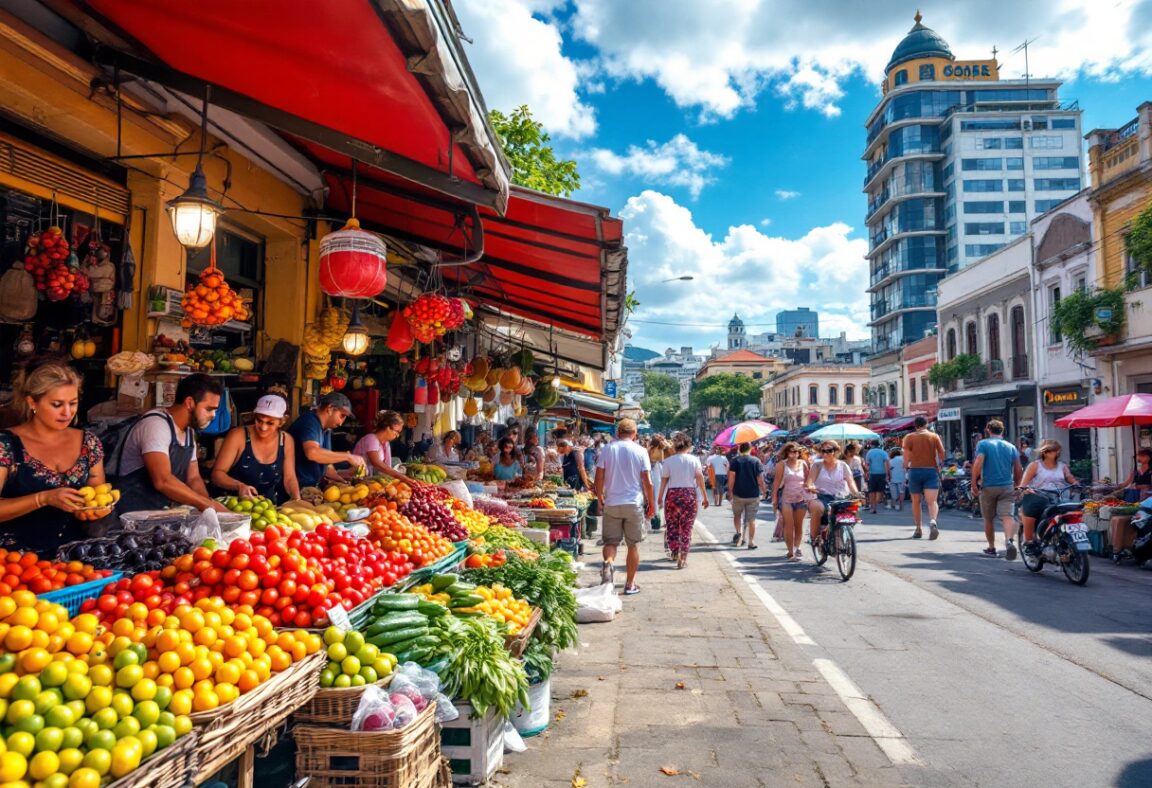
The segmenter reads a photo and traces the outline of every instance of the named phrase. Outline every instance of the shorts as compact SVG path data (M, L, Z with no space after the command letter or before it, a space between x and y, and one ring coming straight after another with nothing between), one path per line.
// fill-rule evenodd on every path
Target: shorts
M897 503L901 503L905 493L906 482L898 481L894 481L889 484L890 497Z
M1020 502L1019 512L1023 515L1035 519L1041 518L1046 508L1053 504L1053 498L1043 495L1030 493L1023 496Z
M933 468L912 468L907 470L907 477L908 491L912 494L922 494L924 490L937 490L940 486L940 477L938 471Z
M887 486L887 477L883 474L871 474L869 477L868 492L873 493L885 493Z
M1009 517L1013 515L1014 497L1014 491L1012 486L996 486L981 488L979 496L981 511L986 518L999 517Z
M757 518L760 502L760 497L745 498L733 496L731 500L732 508L734 519L742 517L745 524L750 525L754 524Z
M725 475L716 477L715 491L717 495L723 495L726 493L727 485L727 475Z
M602 524L602 537L605 545L618 545L623 541L630 545L634 545L643 541L645 528L647 519L643 507L636 504L626 504L622 505L605 505Z
M781 502L780 505L781 511L785 508L789 508L793 510L807 510L808 506L808 501L795 501L793 502Z

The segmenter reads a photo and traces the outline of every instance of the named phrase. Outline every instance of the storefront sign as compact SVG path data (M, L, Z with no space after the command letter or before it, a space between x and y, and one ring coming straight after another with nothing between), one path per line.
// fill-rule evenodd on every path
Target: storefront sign
M937 418L937 422L952 421L961 421L961 415L960 408L942 408L938 411Z
M1066 387L1042 389L1042 396L1045 409L1051 411L1072 411L1089 405L1087 390L1078 386L1072 387Z
M606 380L604 383L604 393L606 396L615 398L617 395L617 380Z
M944 66L942 70L943 79L995 79L997 75L994 61L981 61L979 62L959 62Z

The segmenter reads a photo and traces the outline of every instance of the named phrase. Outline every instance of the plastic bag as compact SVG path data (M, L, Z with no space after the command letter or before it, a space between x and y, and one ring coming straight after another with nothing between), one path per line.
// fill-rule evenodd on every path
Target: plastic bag
M504 725L503 740L504 748L505 752L521 753L526 751L527 747L521 735L516 729L511 722L506 720Z
M473 498L468 486L465 482L458 480L448 480L450 481L441 482L438 486L448 491L454 497L464 502L470 510L473 508Z
M353 716L351 730L356 731L375 732L401 729L415 720L419 713L410 699L395 692L390 696L386 691L374 685L368 685L364 692Z
M622 602L616 594L612 583L604 583L598 586L576 589L575 594L577 606L576 617L577 623L587 623L610 622L623 607Z
M208 539L215 540L219 545L222 541L223 536L217 512L212 509L206 509L194 520L189 525L189 535L195 543L201 543Z
M406 662L395 671L389 686L389 692L404 695L413 701L418 711L422 711L427 703L436 703L436 720L441 723L457 719L460 714L447 696L440 692L440 679L436 673L413 662Z
M233 541L239 539L247 539L251 534L251 516L243 513L219 513L211 509L206 509L190 523L189 528L190 537L196 543L200 543L209 538L214 539L220 547L225 548Z

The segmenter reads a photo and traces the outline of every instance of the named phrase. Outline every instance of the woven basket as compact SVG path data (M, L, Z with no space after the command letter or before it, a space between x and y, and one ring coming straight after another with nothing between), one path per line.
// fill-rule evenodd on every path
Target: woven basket
M520 657L523 653L531 636L542 616L542 609L535 607L527 623L518 635L509 635L505 640L506 647L512 657Z
M293 713L293 722L317 725L332 725L349 729L354 714L362 696L368 685L345 688L319 688L310 701ZM393 676L389 675L373 685L383 689L390 684Z
M107 785L106 788L180 788L188 783L196 769L198 749L197 731L193 730L178 739L168 747L144 760L139 767L123 777Z
M310 788L346 788L353 786L360 788L438 788L451 785L450 773L441 755L439 729L435 722L435 704L424 710L411 725L397 731L375 732L353 732L347 729L300 726L294 728L293 733L297 746L296 767L297 775L310 777Z
M325 651L318 651L274 676L256 689L219 709L192 715L192 720L198 731L200 756L194 782L202 782L263 738L275 736L275 727L294 711L308 702L318 689L319 673L327 661Z

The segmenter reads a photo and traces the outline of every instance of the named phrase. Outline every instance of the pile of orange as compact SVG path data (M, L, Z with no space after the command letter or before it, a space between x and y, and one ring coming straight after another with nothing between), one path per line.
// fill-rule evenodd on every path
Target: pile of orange
M0 596L8 595L15 591L26 590L39 594L87 582L108 576L112 572L95 569L92 565L77 561L65 562L49 561L41 558L34 552L0 549Z
M499 584L491 586L478 586L473 593L484 597L484 601L473 608L457 609L452 612L481 612L498 621L507 625L510 634L519 634L527 624L532 614L532 607L526 600L516 598L511 590Z
M382 504L373 508L367 520L369 530L368 539L383 551L396 551L405 554L416 568L427 566L452 553L455 548L452 542L440 535L432 532L421 524L414 523L402 514L386 505Z
M249 310L239 295L235 293L227 283L221 271L211 266L200 273L198 283L186 291L182 300L182 305L186 318L191 324L205 326L219 326L231 320L245 321L249 320Z

